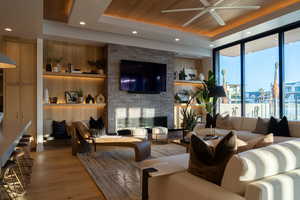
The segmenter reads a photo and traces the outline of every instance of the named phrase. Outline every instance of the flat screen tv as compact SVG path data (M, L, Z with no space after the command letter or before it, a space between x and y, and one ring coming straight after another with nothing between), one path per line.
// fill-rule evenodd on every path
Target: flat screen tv
M135 93L158 93L166 91L166 64L162 64L146 62L142 62L126 60L121 60L120 67L120 90Z

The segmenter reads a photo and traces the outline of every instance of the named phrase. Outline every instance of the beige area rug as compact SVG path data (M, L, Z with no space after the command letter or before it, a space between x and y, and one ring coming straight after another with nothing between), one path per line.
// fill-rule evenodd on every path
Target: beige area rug
M98 186L105 196L107 200L141 200L140 187L140 171L137 166L137 162L134 161L134 153L133 149L128 148L116 147L104 147L102 148L98 147L97 152L89 155L85 154L78 154L79 159L83 164ZM153 144L151 148L151 154L152 158L156 158L161 157L168 156L185 153L186 149L184 147L174 144L165 144L157 145Z

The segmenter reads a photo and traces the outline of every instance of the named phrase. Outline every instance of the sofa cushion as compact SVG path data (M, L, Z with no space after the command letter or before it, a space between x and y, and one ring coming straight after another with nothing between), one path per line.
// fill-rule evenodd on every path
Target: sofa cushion
M243 118L241 117L231 117L232 125L233 130L240 130L243 122Z
M266 200L295 200L300 198L300 169L296 169L285 173L274 176L250 183L247 187L246 193L245 195L246 199L253 200L261 199Z
M269 127L268 131L276 136L282 136L289 137L290 135L288 122L286 117L285 116L279 121L273 117L271 117L269 125Z
M244 152L233 156L228 163L225 170L221 186L228 190L241 195L244 195L247 184L256 180L266 177L272 176L281 173L296 169L300 167L300 139L284 142L279 144L275 144L265 147Z
M254 129L253 133L264 134L271 133L269 132L268 131L269 127L270 119L265 119L258 117L255 130Z
M288 124L289 122L289 126L290 136L293 137L300 137L300 121L289 121Z
M236 151L236 136L231 132L225 136L218 144L215 148L211 146L206 144L203 140L199 138L195 135L192 135L191 139L190 154L190 158L188 172L196 176L200 177L216 184L220 185L224 170L228 161L231 157Z
M241 126L240 130L253 131L255 129L257 120L256 118L245 118L247 117L243 118L242 122L242 126Z
M231 119L229 115L227 115L224 117L223 118L220 114L219 116L218 114L216 124L216 128L226 129L228 130L232 130L233 128Z

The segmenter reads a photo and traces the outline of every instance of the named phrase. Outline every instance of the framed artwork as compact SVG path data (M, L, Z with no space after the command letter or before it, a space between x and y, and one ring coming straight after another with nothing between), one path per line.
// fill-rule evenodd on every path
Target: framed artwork
M78 92L76 91L66 91L65 94L65 100L67 104L74 104L78 102Z

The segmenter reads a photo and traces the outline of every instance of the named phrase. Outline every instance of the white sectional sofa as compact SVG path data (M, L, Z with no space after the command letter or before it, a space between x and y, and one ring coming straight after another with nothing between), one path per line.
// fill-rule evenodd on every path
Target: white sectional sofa
M231 117L232 124L233 128L232 131L237 134L238 138L246 141L261 135L262 134L256 134L251 131L255 131L257 119L255 118L235 117ZM287 137L275 136L274 139L274 143L277 143L294 139L300 137L300 122L292 121L289 124L290 133L291 137ZM213 131L214 131L216 135L225 135L232 130L220 129L216 128L213 130L209 128L210 129L205 129L203 125L202 124L198 124L194 129L194 134L202 136L209 134Z
M153 167L159 171L147 173L147 186L148 191L144 189L143 199L156 200L296 200L300 199L300 139L297 139L267 146L263 148L255 149L234 155L229 161L226 167L223 177L221 185L216 185L201 178L193 175L187 172L189 158L189 154L185 154L145 161L144 167Z

